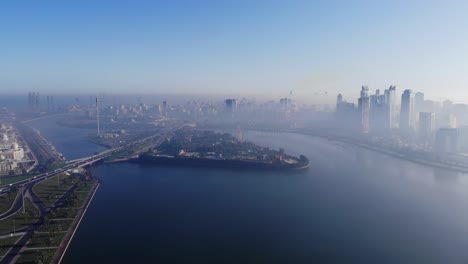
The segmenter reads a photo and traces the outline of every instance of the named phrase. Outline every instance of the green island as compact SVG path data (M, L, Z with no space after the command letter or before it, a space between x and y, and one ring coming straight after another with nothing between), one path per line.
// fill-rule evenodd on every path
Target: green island
M227 133L218 133L210 131L202 131L193 129L177 130L172 137L165 140L156 147L149 150L139 155L139 158L134 161L139 162L152 164L203 167L214 167L236 169L284 170L295 169L306 169L309 165L309 160L303 155L296 157L285 154L284 149L274 150L267 147L262 147L235 137Z

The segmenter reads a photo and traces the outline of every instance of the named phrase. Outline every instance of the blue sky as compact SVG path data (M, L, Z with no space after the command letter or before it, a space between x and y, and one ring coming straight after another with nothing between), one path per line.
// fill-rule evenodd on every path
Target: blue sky
M362 84L366 84L372 89L384 89L394 83L399 90L408 89L425 92L432 99L448 99L468 101L468 20L468 4L461 1L268 1L169 1L19 1L0 1L0 92L25 92L30 91L88 93L97 91L111 93L129 93L226 94L284 96L291 90L297 98L313 101L334 100L336 93L341 92L350 100L357 95Z

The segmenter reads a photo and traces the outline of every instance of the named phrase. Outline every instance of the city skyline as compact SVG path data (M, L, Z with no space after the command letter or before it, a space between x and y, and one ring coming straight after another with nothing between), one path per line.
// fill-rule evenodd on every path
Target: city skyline
M0 263L338 263L458 263L468 259L468 186L468 51L468 1L404 0L289 0L122 0L40 1L0 1L0 214Z
M6 93L35 90L45 93L93 92L120 93L130 90L141 93L210 94L233 94L286 96L292 90L295 96L314 103L324 101L332 104L338 91L347 97L356 95L355 88L364 84L374 89L383 89L390 83L402 89L425 92L428 98L441 101L447 99L468 102L468 96L463 94L468 81L465 75L467 55L460 52L468 43L468 37L465 30L468 24L463 12L468 9L468 5L460 0L447 3L394 1L383 3L361 1L351 4L338 1L295 1L286 3L281 1L242 1L234 3L220 2L215 5L208 2L142 2L131 4L120 1L105 1L97 3L32 3L26 7L15 2L2 3L1 28L5 39L0 45L3 54L0 64L0 92Z

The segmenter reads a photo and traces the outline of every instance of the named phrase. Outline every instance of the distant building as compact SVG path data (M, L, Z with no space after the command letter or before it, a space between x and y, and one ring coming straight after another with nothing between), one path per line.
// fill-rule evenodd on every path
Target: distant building
M53 96L47 96L46 98L47 106L47 110L50 111L54 110L55 107L54 106Z
M281 107L286 108L290 107L292 103L292 100L289 98L284 97L286 98L282 98L281 97L280 102Z
M457 118L454 114L450 113L448 113L440 115L438 128L457 128Z
M338 123L341 127L344 127L354 129L356 128L357 110L355 106L355 104L347 102L343 99L343 97L340 93L337 97L337 103L336 107L335 118Z
M412 90L407 89L403 93L401 99L400 123L400 130L405 133L414 132L416 118L415 117L415 99Z
M456 128L442 128L437 131L435 138L435 149L436 153L442 154L443 153L457 153L458 151L458 132Z
M427 143L432 142L433 134L435 127L435 117L434 113L428 112L420 112L419 115L419 130L418 128L419 135L419 139L423 142Z
M386 93L380 94L380 90L376 90L375 94L370 96L370 105L371 111L370 115L371 119L370 126L373 132L383 133L388 132L390 127L390 123L387 119L388 115L387 114L388 108L387 104L388 102Z
M467 124L468 122L468 105L464 104L454 104L452 112L455 116L457 124Z
M398 108L396 90L396 86L390 86L388 90L387 88L384 92L386 103L385 123L386 122L388 122L388 125L390 129L394 129L398 128L399 124L398 119Z
M453 106L453 102L449 100L446 100L442 102L442 106L443 110L447 111L451 110Z
M368 133L370 128L370 103L369 90L367 86L362 86L360 99L359 97L358 102L358 109L360 117L361 131L364 133Z
M226 111L231 113L235 111L237 108L237 100L235 99L226 99L225 101Z
M420 92L416 92L418 93L415 93L415 110L417 116L418 114L418 113L423 111L424 101L424 93Z
M340 105L343 101L343 97L342 94L338 94L337 99L336 105L337 109L338 109Z
M458 150L463 153L468 153L468 126L464 125L466 126L461 126L457 127L458 135L458 144L459 148Z
M29 92L28 95L28 104L31 110L37 110L39 108L40 104L40 98L39 93L35 92Z

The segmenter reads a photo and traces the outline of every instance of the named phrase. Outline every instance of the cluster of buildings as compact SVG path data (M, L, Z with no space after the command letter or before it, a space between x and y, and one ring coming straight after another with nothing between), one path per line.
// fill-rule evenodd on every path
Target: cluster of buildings
M463 136L468 133L468 110L468 106L463 104L454 104L450 101L445 101L441 103L424 99L424 93L419 92L415 92L409 89L403 91L401 95L397 95L397 90L395 86L391 86L382 93L378 89L372 94L367 86L362 86L359 99L358 97L357 107L354 103L346 102L340 93L337 97L335 118L342 125L359 130L362 133L376 135L397 135L409 141L416 142L422 147L426 149L433 149L438 152L443 153L455 153L464 149L468 150L468 139L463 141Z
M41 101L41 97L39 92L29 92L28 95L28 102L29 110L40 111L48 111L48 112L56 110L56 108L54 102L54 97L49 95L45 97L45 103Z
M290 98L285 97L278 100L259 103L252 99L240 98L242 99L229 98L222 100L210 100L202 101L198 100L186 101L185 103L171 104L167 101L163 101L157 104L146 104L140 102L136 104L112 104L99 107L100 122L107 131L113 127L113 124L141 124L159 121L169 120L173 118L208 123L219 123L229 125L240 123L245 123L254 124L271 122L269 123L287 122L290 116L299 112L299 108L296 103ZM90 120L97 118L97 107L93 106L85 109L85 117ZM304 119L310 118L310 114L307 118L304 113Z
M40 94L37 92L29 92L28 95L28 105L30 109L38 109L40 106Z
M11 126L5 126L3 123L0 127L0 173L3 174L8 173L17 169L19 162L23 161L25 157L24 153L24 149L19 145L17 141L16 134Z

